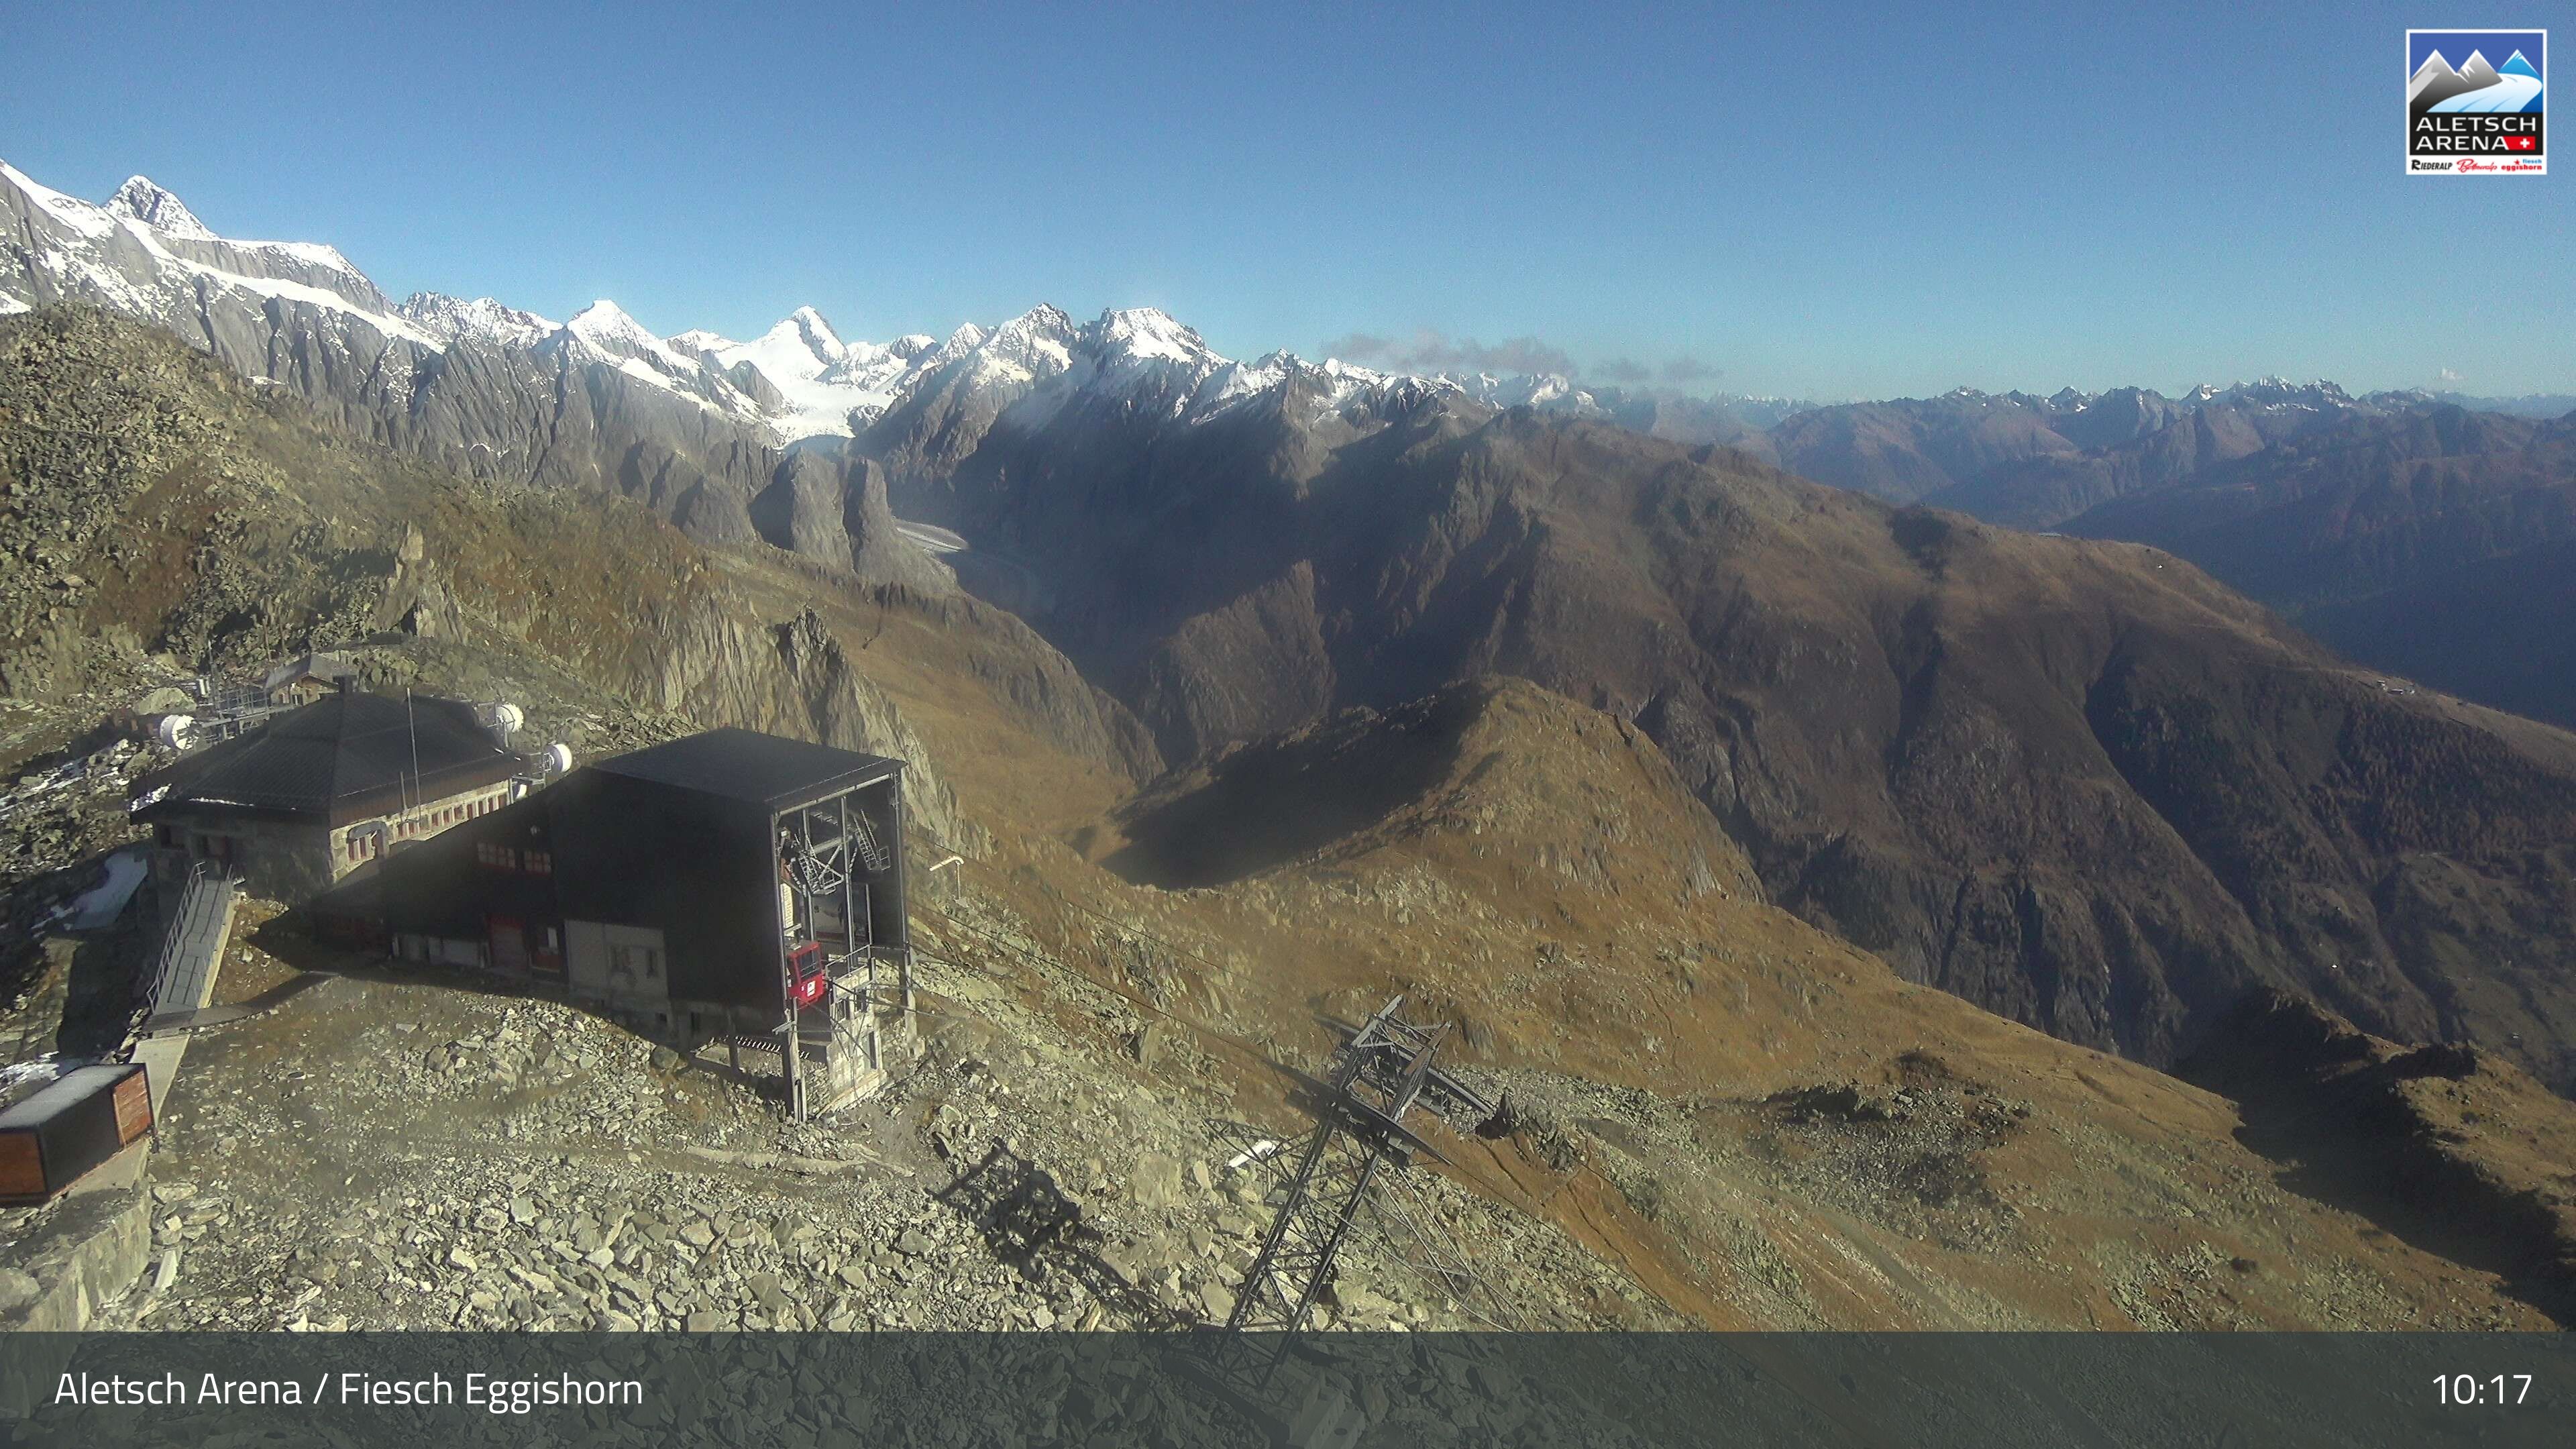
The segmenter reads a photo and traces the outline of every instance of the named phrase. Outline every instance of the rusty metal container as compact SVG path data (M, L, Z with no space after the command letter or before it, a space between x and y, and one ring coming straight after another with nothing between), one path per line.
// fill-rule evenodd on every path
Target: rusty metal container
M91 1065L74 1069L0 1113L0 1202L25 1203L48 1200L152 1131L153 1120L146 1068L140 1063Z

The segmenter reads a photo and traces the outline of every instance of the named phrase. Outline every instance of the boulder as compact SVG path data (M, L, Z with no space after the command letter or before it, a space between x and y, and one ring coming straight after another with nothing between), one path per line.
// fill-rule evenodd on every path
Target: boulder
M1139 1155L1130 1174L1131 1196L1140 1206L1162 1208L1177 1206L1182 1200L1182 1167L1177 1159L1161 1152L1148 1152Z

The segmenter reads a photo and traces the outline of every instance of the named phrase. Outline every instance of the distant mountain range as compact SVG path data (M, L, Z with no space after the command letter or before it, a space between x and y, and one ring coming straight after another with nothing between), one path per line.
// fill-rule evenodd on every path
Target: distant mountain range
M2489 1041L2563 1090L2576 1090L2576 916L2562 889L2576 823L2576 737L2447 700L2395 692L2169 553L1982 525L1922 499L2070 532L2094 509L2172 501L2133 526L2216 556L2251 532L2284 541L2244 566L2305 597L2364 602L2550 535L2561 423L2472 412L2428 398L2351 399L2329 384L1937 398L1823 407L1587 389L1556 378L1416 378L1280 354L1234 361L1160 311L1116 309L1084 322L1044 305L989 329L851 343L807 310L748 343L697 331L661 337L604 300L559 323L493 300L421 295L396 304L331 247L224 240L145 180L93 206L0 167L0 312L85 302L161 327L344 427L450 471L526 488L622 492L707 543L785 548L818 566L932 595L963 584L1015 613L1137 716L1175 766L1363 705L1392 706L1473 674L1511 673L1583 702L1649 738L1752 861L1770 897L1923 980L2064 1037L2168 1062L2249 986L2299 986L2385 1036ZM1496 867L1582 873L1595 865L1571 855Z
M604 300L560 323L498 301L421 293L397 304L331 246L220 238L169 191L137 176L101 206L61 195L0 164L0 314L61 299L86 300L169 328L249 375L289 387L349 425L468 475L610 488L640 498L697 536L722 543L756 539L933 588L962 568L975 586L1007 596L1038 578L998 545L932 562L898 536L888 489L931 522L954 512L947 474L1000 421L1024 433L1066 409L1138 427L1150 418L1197 428L1239 412L1386 418L1427 401L1601 423L1688 446L1712 446L1892 502L1950 508L2013 527L2150 541L2200 563L2361 659L2503 707L2576 724L2576 631L2515 581L2556 577L2542 561L2576 545L2567 451L2576 396L2478 397L2407 390L2354 396L2329 381L2201 385L2170 397L2148 388L1993 394L1962 388L1936 398L1832 403L1588 385L1556 375L1402 375L1277 352L1248 363L1221 357L1188 327L1153 309L1114 310L1085 323L1044 305L998 325L874 342L846 340L810 307L747 342L696 329L662 337ZM2448 81L2429 62L2418 95L2497 73L2477 55Z
M2013 527L2146 542L2178 553L2285 613L2352 657L2485 703L2576 725L2576 608L2551 561L2576 549L2576 398L2477 399L2409 391L2352 397L2331 383L2267 380L2225 388L2196 388L2175 399L2142 388L2048 397L1974 392L1809 410L1744 443L1792 471L1896 501L1948 508Z

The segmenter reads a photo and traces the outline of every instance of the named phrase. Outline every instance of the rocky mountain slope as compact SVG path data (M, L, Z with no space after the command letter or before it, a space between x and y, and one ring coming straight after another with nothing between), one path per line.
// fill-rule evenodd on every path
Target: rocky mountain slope
M2061 524L2070 533L2138 540L2169 549L2282 610L2302 627L2355 658L2492 705L2563 724L2576 724L2576 608L2561 565L2576 543L2576 415L2542 421L2445 406L2385 418L2353 417L2151 491L2103 501Z
M0 314L69 301L94 304L169 330L243 375L290 390L337 424L454 473L530 487L615 492L638 500L704 542L768 541L838 563L888 567L888 577L921 588L939 583L938 566L912 553L899 537L859 537L868 504L864 476L798 464L778 451L801 433L796 404L720 345L683 349L652 335L611 302L598 302L561 324L495 302L422 294L397 306L337 250L311 243L234 242L214 235L171 194L137 177L102 207L66 197L0 164ZM845 514L854 526L849 544L838 537Z
M1925 980L2071 1039L2165 1061L2249 984L2298 985L2404 1040L2474 1036L2566 1087L2576 923L2563 883L2576 823L2576 739L2431 697L2394 695L2171 556L2129 545L2029 537L1804 483L1727 450L1690 449L1603 424L1484 409L1448 390L1347 389L1300 372L1217 412L1197 404L1218 369L1172 361L1146 390L1103 391L1067 372L1014 388L1008 405L953 411L940 450L884 448L896 505L1026 558L1051 600L1031 621L1138 710L1174 761L1320 718L1344 704L1392 704L1469 672L1508 671L1632 718L1668 752L1782 901Z
M1085 769L1140 776L1160 766L1141 729L1015 619L950 593L871 583L762 545L711 551L627 500L522 489L455 477L346 435L300 402L257 387L153 330L69 305L0 321L0 653L0 687L29 709L201 669L222 671L309 648L386 645L501 674L562 672L650 712L741 724L914 757L924 819L951 840L972 840L932 753L858 662L864 654L892 665L936 636L935 668L991 681ZM14 744L13 759L62 743L29 737Z
M2179 1069L2183 1077L2247 1103L2244 1139L2266 1155L2297 1168L2304 1190L2354 1206L2437 1253L2500 1273L2525 1297L2565 1319L2576 1300L2576 1109L2491 1053L2454 1044L2406 1048L2364 1034L2307 1000L2260 992L2240 1004L2213 1039Z
M1153 741L1058 675L1036 693L1089 768L1131 773L1490 670L1513 672L1633 718L1671 755L1780 900L1928 980L2047 1030L2162 1062L2248 984L2300 985L2393 1037L2490 1041L2559 1087L2576 1081L2569 1050L2568 739L2352 672L2242 599L2151 550L2016 536L1874 504L1772 472L1749 453L1646 436L1605 397L1550 386L1503 410L1504 381L1404 378L1279 354L1237 362L1159 311L1113 311L1087 323L1043 307L989 330L861 345L802 313L752 344L695 332L659 339L606 303L560 325L492 303L421 299L396 309L326 248L221 242L147 182L93 208L0 175L17 233L0 291L25 301L94 294L311 399L324 415L417 454L535 494L624 492L702 542L776 545L797 559L740 548L788 592L851 570L918 603L959 570L1142 716ZM2414 419L2413 404L2273 382L2164 399L2150 393L1951 399L1776 419L1767 440L1789 460L1868 455L1905 491L1978 468L2086 466L2121 449L2176 467L2330 448L2350 418ZM2449 528L2438 482L2402 528L2325 531L2390 555L2466 557L2535 491L2507 480L2478 527ZM916 549L896 514L964 535L945 565ZM2317 578L2402 575L2319 561ZM2299 516L2353 514L2328 496Z
M762 545L705 546L630 501L439 476L147 329L72 306L0 321L0 478L7 480L5 600L12 758L50 760L157 678L319 643L352 646L371 680L524 700L534 729L590 752L725 720L906 753L926 775L923 849L969 848L919 901L939 1044L899 1096L839 1129L792 1129L594 1021L432 980L375 981L264 908L226 975L228 1000L339 971L199 1044L169 1106L160 1247L183 1250L174 1283L113 1307L112 1321L206 1326L1161 1325L1213 1316L1242 1272L1263 1186L1225 1171L1241 1134L1294 1131L1288 1069L1311 1070L1331 1038L1318 1015L1348 1017L1399 991L1457 1028L1454 1059L1515 1103L1516 1131L1439 1137L1454 1166L1412 1178L1407 1212L1373 1217L1330 1313L1347 1325L1474 1326L1502 1309L1425 1262L1427 1232L1529 1326L2541 1325L2509 1280L2380 1234L2363 1212L2307 1196L2234 1138L2236 1106L2147 1069L1998 1020L1769 904L1759 855L1705 807L1706 785L1633 719L1511 679L1475 680L1194 763L1138 793L1160 765L1141 728L1014 619L957 594L917 595ZM1098 1236L1026 1271L959 1192L999 1144L1068 1193Z
M2011 526L2151 543L2187 558L2358 659L2498 707L2576 725L2576 664L2553 562L2576 534L2576 424L2565 399L2462 399L2407 392L2352 398L2331 384L2270 381L2170 398L2139 389L2046 398L1961 391L1936 399L1839 406L1804 412L1771 429L1759 444L1790 471L1900 502L1920 501Z
M1031 935L1071 959L1090 953L1174 1011L1293 1059L1316 1045L1288 1025L1310 1010L1348 1019L1392 986L1457 1031L1450 1053L1513 1102L1521 1130L1502 1140L1442 1133L1457 1179L1534 1212L1704 1322L1724 1326L1899 1323L1915 1327L2233 1324L2333 1321L2404 1278L2342 1211L2282 1193L2279 1168L2235 1143L2236 1108L2136 1065L2044 1037L1927 989L1767 902L1745 851L1708 817L1672 762L1632 723L1513 679L1483 678L1384 710L1356 710L1176 774L1067 839L1117 880L1088 876L1044 847L1022 849L1062 894L1173 947L1162 951L1031 891L1010 897ZM2142 1240L2133 1191L2168 1196Z
M2333 384L2266 380L2168 397L2148 389L1996 395L1963 388L1937 398L1771 408L1750 399L1684 399L1578 387L1561 378L1456 378L1475 401L1616 424L1680 442L1718 443L1798 474L1893 501L1955 509L1998 524L2152 543L2193 561L2356 659L2513 712L2576 725L2576 663L2564 591L2552 585L2568 541L2576 468L2567 449L2576 398L2548 394L2506 399L2411 391L2351 396Z

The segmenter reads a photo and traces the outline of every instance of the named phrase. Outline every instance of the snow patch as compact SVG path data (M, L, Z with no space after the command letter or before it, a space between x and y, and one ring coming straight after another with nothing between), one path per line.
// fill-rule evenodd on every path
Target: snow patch
M141 850L137 849L114 852L105 860L105 875L101 882L59 908L57 922L71 931L95 931L114 924L149 871Z
M467 301L437 293L422 291L403 301L399 310L402 316L445 342L475 340L502 347L528 347L561 329L558 324L538 315L508 307L489 297Z
M94 239L105 237L116 229L118 222L100 208L42 186L4 162L0 162L0 178L25 194L36 207L53 219L86 237Z
M399 337L434 352L444 352L444 341L401 317L364 308L328 289L291 281L246 276L182 258L168 257L169 263L191 275L211 280L215 283L283 301L300 303L358 318L388 337Z

